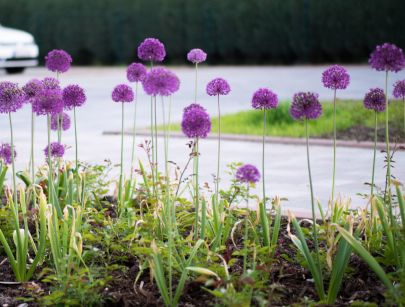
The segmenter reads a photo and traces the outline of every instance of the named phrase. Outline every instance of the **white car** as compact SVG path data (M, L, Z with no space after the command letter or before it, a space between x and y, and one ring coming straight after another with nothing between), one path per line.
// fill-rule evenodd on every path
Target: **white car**
M23 72L25 68L39 65L38 64L38 59L39 49L35 42L34 37L29 33L19 30L4 27L0 25L0 68L4 68L9 73L19 73Z

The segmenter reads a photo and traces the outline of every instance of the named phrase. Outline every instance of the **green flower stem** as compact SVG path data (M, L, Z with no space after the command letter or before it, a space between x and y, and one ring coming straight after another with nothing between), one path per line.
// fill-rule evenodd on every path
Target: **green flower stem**
M155 145L154 141L154 137L153 118L153 96L151 96L151 113L150 111L151 119L150 131L151 135L151 140L152 148L151 146L152 152L152 163L151 168L152 178L153 194L155 198L156 196L156 191L155 172L155 153L154 149Z
M246 206L245 227L244 240L244 244L243 263L243 272L245 275L247 267L247 262L248 244L248 228L249 210L249 183L247 183L247 187Z
M374 122L375 127L374 136L374 142L373 161L372 171L371 186L371 190L370 194L371 198L373 196L374 186L375 168L376 154L377 138L378 138L377 134L378 128L377 115L377 111L375 111ZM373 210L370 211L373 212Z
M136 134L136 117L137 111L138 91L138 82L136 82L135 89L135 97L133 121L132 138L131 160L130 180L131 185L132 185L133 175L135 167L135 154Z
M78 146L77 129L77 122L76 113L76 109L75 105L73 109L74 113L74 125L75 143L75 168L77 175L79 174L78 157Z
M305 119L305 129L306 141L307 163L308 171L310 187L311 201L312 218L313 222L313 236L314 244L316 252L317 263L319 267L319 250L317 233L316 224L315 203L314 198L313 187L311 171L310 163L309 142L308 119Z
M34 141L35 123L35 115L33 111L31 113L31 156L30 160L31 164L31 177L32 183L34 186L35 182L35 168L34 149ZM36 195L35 191L33 194L33 201L35 205L36 199L35 201Z
M14 144L14 137L12 123L12 119L11 112L9 112L9 124L10 128L11 146L11 156L12 166L13 186L13 193L14 207L15 205L17 209L18 208L17 201L17 195L16 180L15 161L14 153L15 149Z
M386 147L387 161L386 184L386 189L385 193L387 197L388 204L389 210L389 214L391 223L394 223L394 219L391 200L391 155L390 151L389 130L389 110L388 87L388 70L386 70L385 87L386 108L385 115L385 131Z
M199 175L198 173L199 171L198 166L199 162L199 158L198 143L199 139L195 138L193 146L194 148L194 191L194 197L195 217L194 236L196 240L198 238L198 234L199 216L199 183L198 179Z
M120 175L119 180L118 195L118 199L119 205L122 207L120 208L122 211L123 201L122 193L123 183L123 157L124 137L124 102L122 102L121 105L122 105L121 127L121 149L120 162L121 160L120 167Z
M266 113L266 109L263 109L263 125L262 148L262 176L263 176L262 180L263 184L262 188L263 192L263 200L259 205L259 211L261 226L262 226L264 245L268 247L270 247L270 232L269 225L266 208L266 204L265 183L265 144L266 124L267 120Z
M197 88L198 84L198 63L195 63L195 97L194 102L197 102L197 90L198 86Z
M220 110L219 93L217 96L218 120L218 143L217 162L217 170L215 186L215 204L218 205L219 205L219 183L220 179L219 175L220 169L220 162L221 142L221 114Z
M156 182L160 181L159 180L158 171L158 147L157 128L157 99L155 95L154 97L154 131L155 147L154 145L155 153L155 160L156 158L155 170Z
M332 191L331 200L333 204L334 199L335 187L335 183L336 163L336 89L334 90L333 109L333 166L332 185Z
M53 199L53 172L52 168L51 151L51 121L49 113L47 116L47 131L48 151L48 198L48 202L52 204L54 204Z

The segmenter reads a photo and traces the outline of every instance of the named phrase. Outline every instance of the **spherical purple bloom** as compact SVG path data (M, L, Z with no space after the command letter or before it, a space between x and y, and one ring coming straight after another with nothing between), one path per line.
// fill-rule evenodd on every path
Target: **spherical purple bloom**
M70 68L72 62L72 58L67 52L63 50L58 50L57 49L50 51L45 57L45 64L49 71L64 73Z
M255 183L259 181L261 176L259 170L254 166L250 164L245 164L237 169L236 175L236 179L241 182L250 183Z
M7 143L5 143L0 146L0 159L6 164L11 164L12 162L12 157L11 152L12 154L11 145ZM14 161L16 158L17 154L15 150L14 151Z
M190 138L205 138L211 130L211 121L209 115L203 107L196 107L195 105L191 108L186 108L186 110L183 114L183 116L181 124L182 130L185 135Z
M50 153L51 157L58 158L64 157L63 156L65 152L65 146L61 144L58 142L53 142L50 144L50 148L49 150L49 146L46 146L44 150L45 155L48 159L49 158L48 154Z
M55 78L51 77L47 77L42 80L42 85L44 89L56 89L60 90L61 89L59 81Z
M4 82L0 82L0 113L8 113L15 112L22 107L26 99L26 96L23 90L19 88L17 83L14 83L6 81Z
M67 113L63 112L59 114L52 114L51 119L51 129L55 131L56 131L60 128L61 130L65 131L69 129L71 125L71 121L70 117Z
M187 112L192 109L194 108L198 108L198 109L206 111L205 110L201 105L200 105L196 103L193 103L188 106L184 108L183 112Z
M207 57L207 54L201 49L196 48L191 50L190 50L187 56L188 61L193 62L191 63L197 64L205 61Z
M398 99L403 98L401 99L405 99L405 79L403 80L398 80L394 85L393 96Z
M148 61L159 62L163 61L166 55L166 53L164 45L158 39L154 38L147 38L139 45L138 50L138 56L141 60Z
M310 92L300 92L295 94L294 95L292 104L290 108L290 114L293 118L297 120L305 118L308 119L317 119L322 113L322 107L318 99L318 94Z
M32 102L32 108L34 112L38 115L48 115L57 114L62 113L64 105L62 95L62 91L59 89L42 89L34 98Z
M178 90L180 85L180 81L178 77L174 73L169 70L165 68L160 67L156 67L149 71L146 75L144 80L142 84L145 92L149 95L154 96L158 95L163 96L168 96L174 93Z
M384 43L384 44L376 46L376 49L370 54L369 62L370 66L378 71L383 71L387 70L388 71L397 72L401 70L405 67L405 60L404 55L402 49L393 44L388 43Z
M41 81L37 79L32 79L23 86L23 88L22 88L26 95L26 100L30 101L35 97L37 93L43 89L43 85Z
M230 87L227 81L222 78L218 78L211 80L207 85L206 90L207 94L211 96L222 95L227 95L230 91Z
M276 94L270 90L266 88L259 88L254 94L252 100L252 107L256 109L269 109L276 108L278 104L278 98Z
M123 102L121 103L128 102L132 102L134 99L134 94L132 88L125 84L120 84L115 87L112 93L112 97L113 101L118 102Z
M146 68L143 64L139 63L133 63L129 65L127 69L127 78L129 82L136 82L143 81L145 77L147 72Z
M63 89L63 96L64 108L68 110L70 110L74 108L74 107L78 107L82 106L85 102L86 101L86 97L84 89L78 85L72 84L74 85L69 85Z
M333 65L328 68L322 73L322 82L324 86L325 87L331 89L346 89L350 82L350 77L346 69L343 67L339 65Z
M377 112L382 112L385 110L386 106L386 97L383 90L380 88L371 88L365 95L363 102L365 107L365 108L376 111Z

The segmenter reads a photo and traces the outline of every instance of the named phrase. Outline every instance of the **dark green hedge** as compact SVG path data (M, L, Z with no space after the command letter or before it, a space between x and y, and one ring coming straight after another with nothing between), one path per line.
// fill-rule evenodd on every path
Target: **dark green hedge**
M99 64L127 63L135 59L137 46L143 38L151 36L160 38L166 45L169 62L184 62L185 54L190 48L197 47L203 48L208 54L210 63L260 63L347 62L366 61L369 53L375 45L386 41L393 42L405 48L405 0L399 0L0 0L0 22L4 25L24 29L34 34L40 46L42 56L49 50L55 48L63 48L72 54L76 63L87 64Z

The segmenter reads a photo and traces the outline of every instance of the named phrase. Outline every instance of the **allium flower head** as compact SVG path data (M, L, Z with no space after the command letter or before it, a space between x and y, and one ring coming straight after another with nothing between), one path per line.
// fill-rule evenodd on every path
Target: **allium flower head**
M350 82L350 77L346 69L343 67L339 65L333 65L328 68L322 73L322 82L324 86L325 87L331 89L346 89Z
M45 57L45 64L48 70L55 72L65 73L70 67L72 62L72 58L67 52L63 50L58 50L57 49L50 51Z
M74 107L78 107L82 106L85 102L86 101L86 97L84 89L78 85L72 84L74 85L69 85L63 89L63 96L64 108L68 110L70 110L74 108Z
M51 157L58 158L64 157L63 156L65 152L65 146L61 144L58 142L52 142L50 145L50 149L47 145L44 150L44 151L46 158L49 158L48 154L50 153Z
M139 45L138 50L138 57L142 60L146 61L159 62L163 61L166 55L166 53L164 45L158 39L154 38L147 38Z
M322 113L322 107L318 99L318 94L310 92L299 92L294 94L292 104L290 108L290 114L293 118L297 120L306 118L307 119L317 119Z
M247 183L255 183L259 181L261 176L259 170L254 166L250 164L245 164L237 169L236 176L236 180Z
M394 85L393 96L398 99L405 99L405 78L404 80L400 80L395 83Z
M143 64L139 63L133 63L129 65L127 69L127 78L129 82L136 82L143 81L145 77L147 72L146 68Z
M42 89L34 98L32 102L32 108L34 112L38 115L48 115L57 114L62 113L64 105L62 95L62 91L59 89Z
M183 116L181 124L182 130L185 135L190 138L206 138L211 129L211 121L209 115L203 107L197 107L195 103L193 108L186 108Z
M6 81L0 83L0 113L8 113L15 112L22 107L25 101L26 96L23 90L18 87L18 84Z
M42 85L44 89L61 89L59 81L55 78L51 77L47 77L42 80Z
M63 112L59 114L52 114L51 119L51 129L55 131L56 131L60 128L61 130L65 131L69 129L71 125L71 121L70 117L67 113ZM58 124L59 122L59 126Z
M22 88L25 93L26 97L26 99L30 101L35 97L38 92L42 90L43 86L42 82L40 80L36 79L32 79L23 86L23 88Z
M112 93L112 97L113 101L118 102L123 102L121 103L128 102L132 102L134 99L134 94L132 88L125 84L120 84L115 87Z
M365 95L363 103L364 103L365 108L376 111L377 112L382 112L385 110L386 106L386 97L383 90L380 88L371 88Z
M165 68L160 67L156 67L151 70L147 73L143 82L143 87L145 92L149 95L154 96L158 95L163 96L168 96L178 91L180 85L180 81L178 77L174 73L169 70Z
M205 61L207 57L207 54L201 49L196 48L191 50L190 50L187 56L188 61L193 62L191 63L197 64Z
M183 112L187 112L192 109L195 108L202 110L206 111L205 110L201 105L200 105L196 103L193 103L188 106L184 108Z
M11 146L11 145L7 143L5 143L0 146L0 159L6 164L11 164L12 162L12 158L11 151L12 153ZM15 150L14 151L14 161L16 158L17 154Z
M388 43L384 43L384 44L376 46L376 49L370 54L369 62L370 66L378 71L383 71L387 70L388 71L397 72L401 70L405 67L405 60L404 55L402 49L393 44Z
M252 100L252 107L256 109L269 109L276 108L278 104L278 98L276 94L270 90L266 88L259 88L254 94Z
M211 80L207 85L206 90L207 94L211 96L222 95L227 95L230 91L231 90L229 85L227 81L222 78L218 78Z

